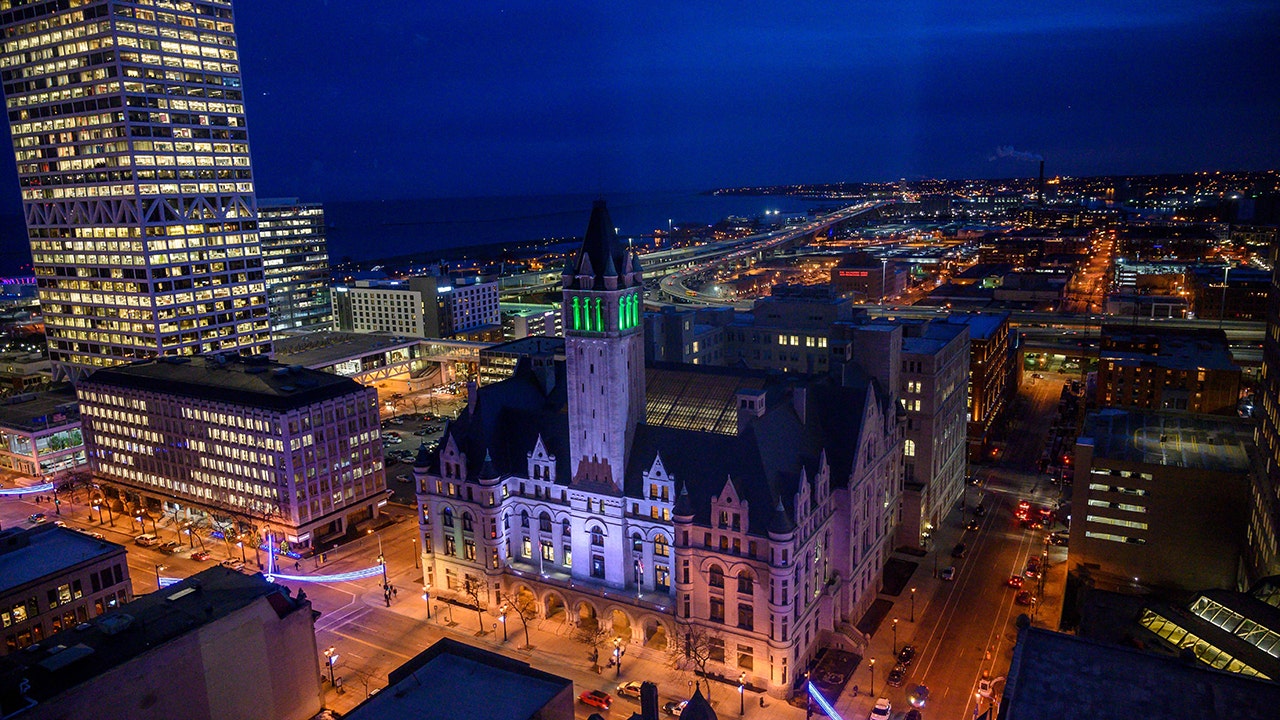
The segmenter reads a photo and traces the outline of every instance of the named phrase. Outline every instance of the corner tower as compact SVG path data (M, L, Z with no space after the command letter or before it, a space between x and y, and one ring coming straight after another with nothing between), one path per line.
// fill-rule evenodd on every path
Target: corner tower
M573 483L588 489L621 491L626 462L637 424L644 420L645 407L644 362L642 334L643 293L642 272L636 255L619 241L603 200L594 203L582 247L567 265L563 277L563 324L566 341L566 363L571 459Z

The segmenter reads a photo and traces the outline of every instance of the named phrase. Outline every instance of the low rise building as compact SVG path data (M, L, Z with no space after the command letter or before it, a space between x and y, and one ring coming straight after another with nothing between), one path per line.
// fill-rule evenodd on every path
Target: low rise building
M291 598L288 590L265 580L261 574L252 576L215 566L81 625L51 636L37 649L0 658L0 715L43 720L90 718L97 720L133 720L137 718L187 718L193 720L308 720L323 709L313 610L301 592Z
M257 359L223 355L194 358L166 358L101 370L77 386L90 467L113 509L157 518L163 515L245 538L256 546L271 534L279 548L304 551L357 530L362 523L373 519L386 495L376 390L328 373Z
M1222 330L1185 330L1164 328L1157 333L1148 328L1107 325L1102 328L1096 388L1096 403L1101 406L1129 407L1153 410L1181 410L1196 413L1235 415L1239 401L1241 377L1241 369L1232 358L1227 337Z
M563 325L559 307L554 305L515 303L499 303L504 341L516 340L532 336L563 336Z
M1194 589L1235 587L1245 551L1249 517L1251 425L1243 420L1205 415L1106 408L1089 415L1076 446L1070 534L1070 571L1104 587L1115 584Z
M28 529L11 528L0 532L0 631L5 637L0 656L41 642L62 631L67 630L129 602L133 598L125 547L50 523Z
M1266 319L1267 296L1270 286L1270 271L1246 267L1224 267L1220 268L1199 266L1192 269L1187 276L1187 285L1191 294L1196 317L1200 319L1221 319L1241 321L1262 321Z
M344 720L495 720L573 720L575 713L574 685L572 680L534 669L527 663L446 638L440 640L389 674L387 687L343 715Z
M399 280L362 280L335 288L335 304L339 330L368 333L391 333L424 338L453 338L492 340L500 338L502 324L498 298L498 285L497 281L483 282L455 283L446 276L422 276Z
M58 389L41 392L14 395L0 402L0 468L34 478L48 478L85 464L86 456L81 428L80 412L75 393L69 385Z

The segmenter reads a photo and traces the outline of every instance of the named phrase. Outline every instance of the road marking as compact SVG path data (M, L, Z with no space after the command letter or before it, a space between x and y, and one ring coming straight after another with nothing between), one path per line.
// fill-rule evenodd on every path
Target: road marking
M364 640L351 635L333 630L329 630L330 634L364 645L382 653L393 655L406 661L411 660L413 657L368 642Z

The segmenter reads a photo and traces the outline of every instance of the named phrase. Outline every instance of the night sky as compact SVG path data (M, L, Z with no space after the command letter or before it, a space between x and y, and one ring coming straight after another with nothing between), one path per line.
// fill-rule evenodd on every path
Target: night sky
M490 3L240 0L236 6L253 162L259 195L326 200L702 189L723 186L931 177L995 177L1033 174L1034 168L1012 157L995 157L1001 145L1046 156L1048 173L1097 174L1280 167L1280 3L1218 1L1021 3L981 0L897 0L893 2L541 2ZM11 155L0 169L0 212L16 212L19 204Z

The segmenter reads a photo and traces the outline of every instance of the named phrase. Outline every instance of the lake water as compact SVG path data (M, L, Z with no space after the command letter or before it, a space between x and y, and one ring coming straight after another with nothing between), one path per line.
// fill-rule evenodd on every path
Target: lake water
M758 217L767 211L800 212L833 205L823 201L783 197L711 196L689 192L611 194L607 195L582 194L535 197L506 197L325 203L329 252L333 265L347 257L358 261L386 258L449 248L544 239L580 237L585 230L594 200L604 197L613 222L623 236L651 235L655 229L667 229L669 219L675 226L684 223L711 224L731 215Z

